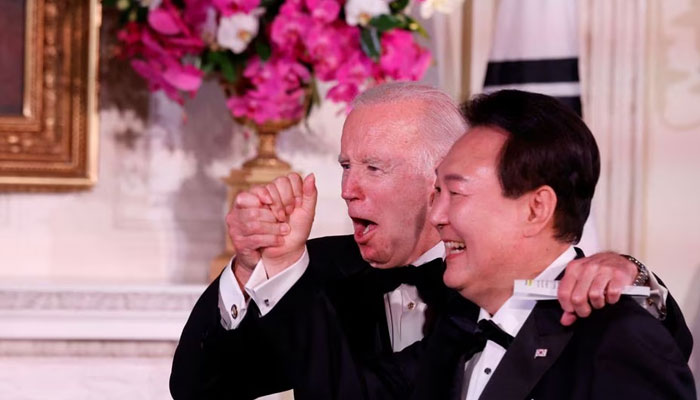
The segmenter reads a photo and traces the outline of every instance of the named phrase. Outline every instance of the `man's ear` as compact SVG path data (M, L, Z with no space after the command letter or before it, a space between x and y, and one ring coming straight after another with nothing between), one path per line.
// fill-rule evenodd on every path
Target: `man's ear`
M524 235L527 237L535 236L554 223L554 215L557 203L557 196L553 189L548 185L544 185L524 195L526 198L526 212L527 216L524 225Z

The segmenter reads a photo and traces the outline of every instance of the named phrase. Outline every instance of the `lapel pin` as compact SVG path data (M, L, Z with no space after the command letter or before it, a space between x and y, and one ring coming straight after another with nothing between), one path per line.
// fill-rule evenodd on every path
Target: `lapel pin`
M547 356L547 351L549 350L545 348L543 349L536 349L535 353L534 358L543 358Z

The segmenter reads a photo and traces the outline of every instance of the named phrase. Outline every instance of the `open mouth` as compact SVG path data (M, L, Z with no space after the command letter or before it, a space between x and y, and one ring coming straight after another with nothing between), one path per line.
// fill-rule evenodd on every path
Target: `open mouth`
M444 241L445 248L447 257L448 256L463 253L465 250L465 245L463 242L455 241Z
M353 222L354 232L354 237L358 243L365 242L369 238L368 236L377 228L377 224L370 220L365 219L361 218L351 218Z

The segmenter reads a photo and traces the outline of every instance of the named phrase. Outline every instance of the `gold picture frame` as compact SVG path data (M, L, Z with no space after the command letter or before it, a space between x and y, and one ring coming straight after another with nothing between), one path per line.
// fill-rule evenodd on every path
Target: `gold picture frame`
M97 179L98 124L97 111L97 78L99 35L101 12L99 0L0 0L0 6L20 5L21 9L15 12L20 18L7 17L4 25L0 22L0 37L8 38L0 43L0 53L4 53L6 58L12 57L13 62L0 64L0 94L6 103L0 102L0 191L56 191L85 189L95 184ZM24 26L23 33L16 25ZM19 78L21 83L13 85Z

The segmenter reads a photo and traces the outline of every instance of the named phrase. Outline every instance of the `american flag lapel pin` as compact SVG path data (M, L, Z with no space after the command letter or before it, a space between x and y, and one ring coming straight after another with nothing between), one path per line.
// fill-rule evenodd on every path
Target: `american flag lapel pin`
M536 349L535 353L534 358L543 358L547 356L547 353L548 349L544 348L539 348L541 349Z

